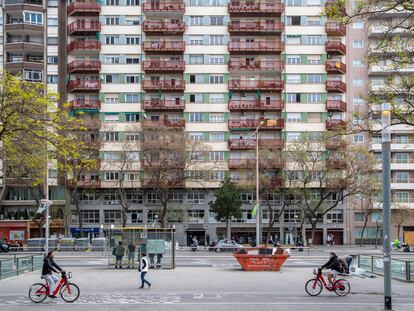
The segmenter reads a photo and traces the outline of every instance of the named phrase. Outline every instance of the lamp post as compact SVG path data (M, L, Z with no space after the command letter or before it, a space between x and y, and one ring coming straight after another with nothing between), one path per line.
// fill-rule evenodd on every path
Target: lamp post
M45 247L44 245L45 250L45 254L47 255L49 251L49 226L49 207L54 203L50 200L46 199L40 201L40 205L37 211L37 214L41 214L44 212L46 212L45 219Z
M390 161L391 155L391 136L390 129L391 117L390 104L385 102L382 106L382 157L383 203L383 228L384 232L383 243L383 253L384 275L384 306L385 310L392 310L391 273L391 236L390 238L391 230L391 189L390 185L391 179Z
M261 235L260 228L261 214L259 192L259 132L260 126L266 121L262 120L259 120L259 124L255 130L256 144L256 208L256 246L259 246L261 243Z

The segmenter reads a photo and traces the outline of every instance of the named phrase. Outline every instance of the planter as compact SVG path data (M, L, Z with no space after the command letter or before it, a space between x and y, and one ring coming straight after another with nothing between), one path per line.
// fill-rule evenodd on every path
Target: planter
M268 252L262 252L262 250L271 250L273 249L257 248L243 248L243 249L232 255L237 259L237 260L241 266L244 271L279 271L281 267L289 256L288 254L283 254L283 249L279 248L275 254L265 254Z

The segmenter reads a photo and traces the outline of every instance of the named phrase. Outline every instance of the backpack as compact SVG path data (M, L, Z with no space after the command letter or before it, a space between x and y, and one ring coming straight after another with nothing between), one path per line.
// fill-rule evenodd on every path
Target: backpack
M116 247L114 247L112 251L112 255L115 256L116 256Z
M339 258L340 270L341 273L349 273L348 269L348 265L345 258Z

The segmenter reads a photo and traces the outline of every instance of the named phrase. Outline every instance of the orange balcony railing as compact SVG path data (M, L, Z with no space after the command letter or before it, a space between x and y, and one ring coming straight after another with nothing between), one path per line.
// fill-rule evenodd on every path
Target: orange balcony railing
M282 119L263 120L255 119L248 119L244 120L236 119L232 119L228 121L228 126L230 130L246 129L253 130L254 130L260 125L259 129L262 130L280 130L284 128L284 120Z
M282 91L284 88L284 81L280 80L229 80L228 85L229 89L235 91L247 91L251 90L252 91L256 90L271 91Z
M330 119L328 120L326 120L326 129L329 130L342 130L346 128L346 122L342 120Z
M326 144L326 148L330 150L335 149L341 148L345 148L346 146L346 141L338 139L331 138L327 140Z
M339 159L328 159L327 163L326 164L328 168L335 169L346 169L347 167L347 162L345 160Z
M183 61L171 61L149 60L145 60L143 63L143 70L147 72L181 72L185 70L185 62Z
M70 42L68 46L68 53L77 52L77 51L82 52L80 51L85 52L89 51L94 52L99 52L101 49L101 42L96 40L77 40Z
M278 1L260 0L253 1L231 1L228 5L228 11L230 15L239 16L270 16L279 15L284 12L284 5Z
M228 25L228 30L230 33L251 34L260 34L279 33L284 31L284 23L276 21L272 23L268 23L259 21L242 21L238 22L233 22Z
M326 105L326 110L329 111L333 111L346 112L346 108L347 108L346 102L345 102L341 100L327 100Z
M143 82L142 86L145 91L184 91L185 89L185 81L183 80L143 80Z
M340 61L327 61L325 65L325 70L326 68L327 73L344 74L346 73L346 65Z
M326 90L329 92L340 92L345 93L346 91L346 84L343 82L341 81L330 80L326 81Z
M346 35L346 27L345 25L338 22L332 21L328 21L330 22L326 22L325 26L325 30L328 35L337 36L342 36Z
M345 55L346 53L346 47L343 43L334 41L327 41L326 44L325 49L326 47L326 52L329 54L336 54Z
M101 4L97 2L93 1L82 1L74 0L70 5L69 3L67 10L67 14L70 16L90 16L99 15L99 14L101 10Z
M72 100L70 103L70 107L72 110L79 109L94 110L98 110L101 108L101 104L100 100L85 100L75 99L77 100Z
M148 33L159 34L183 34L185 30L186 26L187 25L183 22L174 23L172 22L160 22L148 20L146 20L143 24L143 28L144 32Z
M68 64L68 72L71 73L80 72L78 73L85 72L99 72L101 69L101 62L99 61L73 61Z
M154 12L155 13L163 12L174 13L184 13L185 11L185 3L182 1L148 1L150 2L143 3L143 11L146 13Z
M177 119L179 120L173 119L163 119L159 120L144 120L143 123L143 127L146 128L155 128L166 127L182 129L185 128L185 120L183 119Z
M284 50L284 43L279 40L270 41L264 40L259 40L252 42L229 42L228 47L230 53L247 54L255 53L256 54L260 54L279 53Z
M85 91L89 92L98 91L101 89L101 82L96 80L70 80L68 84L68 91L72 92L73 91Z
M165 53L181 53L185 51L185 42L183 41L156 41L150 42L146 41L143 45L143 49L145 52L160 53L164 54Z
M101 186L101 181L99 180L86 179L82 180L74 180L72 179L67 181L68 183L68 187L72 189L75 188L100 188Z
M229 110L233 111L260 110L275 110L279 111L284 109L284 102L283 100L279 100L273 99L275 100L231 100L229 101L228 106Z
M165 100L157 99L155 100L144 100L143 103L143 108L146 110L172 110L170 111L179 110L184 110L185 106L185 101L183 100Z
M228 69L231 70L254 71L282 71L284 68L284 63L281 61L275 61L259 60L255 61L231 60L228 63Z
M101 24L99 21L83 20L77 20L68 25L68 34L71 35L87 35L95 32L99 32L101 29Z
M231 150L247 150L254 149L256 146L256 140L254 139L229 139L228 142L228 148ZM262 148L277 149L281 149L284 147L285 143L283 139L278 139L274 138L276 139L259 139L259 147Z

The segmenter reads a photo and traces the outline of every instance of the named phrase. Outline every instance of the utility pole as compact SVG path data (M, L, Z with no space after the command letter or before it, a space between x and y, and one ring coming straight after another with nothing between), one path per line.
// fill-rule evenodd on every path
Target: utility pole
M384 306L385 310L392 310L391 270L391 194L391 171L390 167L391 155L391 136L390 123L391 117L390 104L385 102L382 106L382 176L383 184L382 182L383 192L383 256L384 278Z

